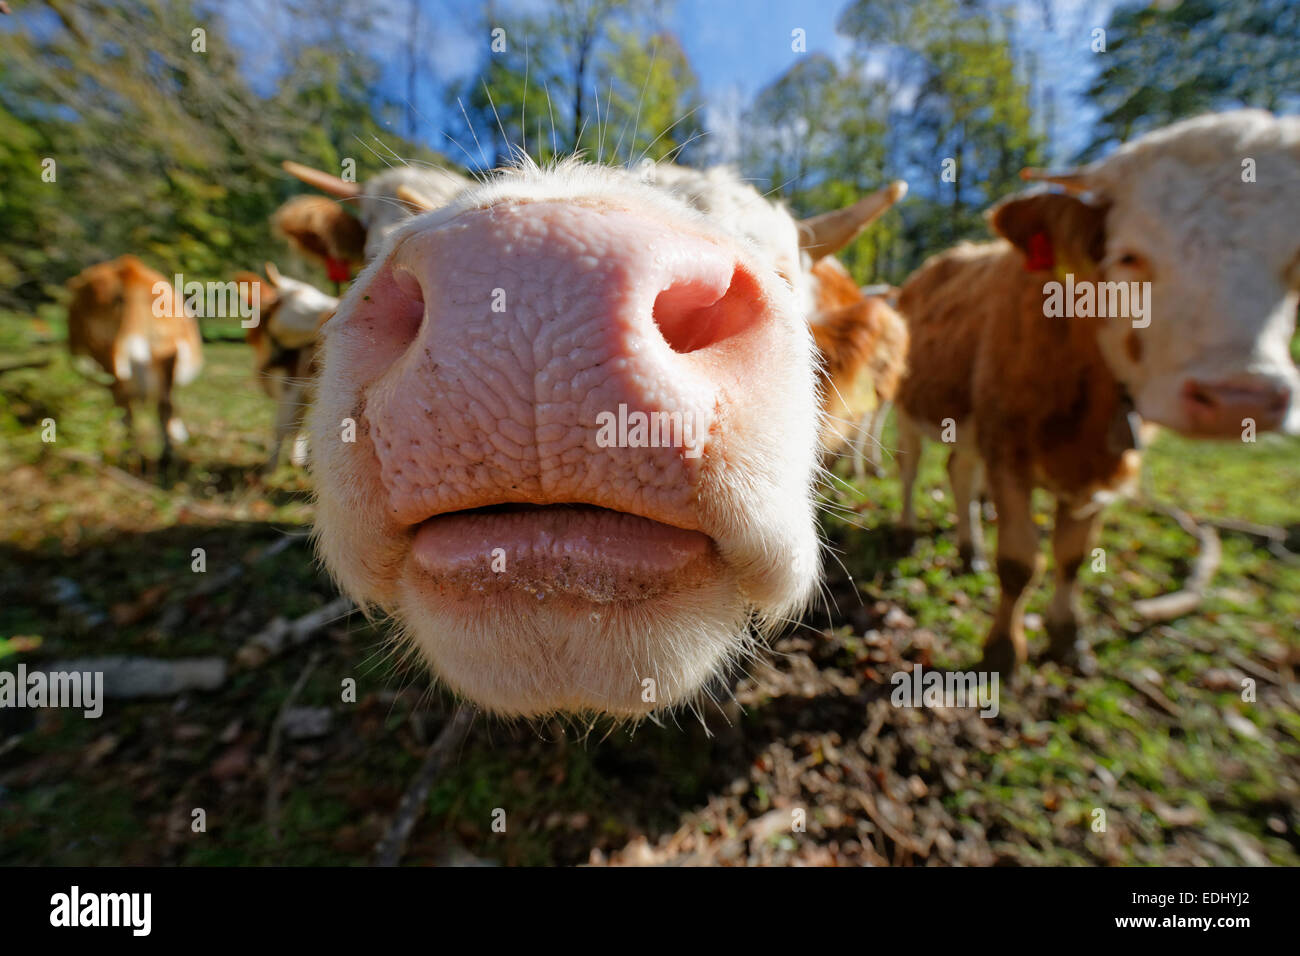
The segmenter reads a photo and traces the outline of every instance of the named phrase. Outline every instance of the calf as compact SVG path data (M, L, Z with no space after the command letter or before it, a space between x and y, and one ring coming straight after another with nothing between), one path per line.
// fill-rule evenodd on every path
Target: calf
M113 260L90 266L68 282L71 298L68 310L69 349L72 354L88 356L113 378L110 387L115 404L122 409L129 437L135 443L131 402L140 398L157 403L164 461L170 458L173 442L185 442L189 435L175 410L172 395L173 386L186 384L196 377L202 365L202 346L198 325L166 278L129 254Z
M1294 398L1300 378L1289 356L1300 284L1300 118L1277 118L1255 110L1190 119L1143 137L1078 172L1042 177L1068 190L1012 197L993 208L989 219L1001 242L962 245L928 260L903 286L899 300L910 334L909 369L898 395L905 528L913 527L912 493L923 435L953 441L948 467L957 512L959 548L966 564L976 563L981 549L978 492L985 481L998 513L997 570L1002 593L984 649L984 666L1008 673L1026 657L1022 606L1042 564L1030 505L1032 488L1043 487L1055 495L1055 590L1046 618L1050 658L1087 669L1094 663L1078 632L1078 570L1092 545L1103 504L1132 487L1138 474L1142 433L1159 424L1191 436L1228 439L1270 429L1298 430L1300 415Z
M268 262L265 266L268 282L253 273L239 273L236 278L247 299L260 305L257 320L246 332L247 340L254 350L256 371L260 384L276 404L272 449L263 470L268 474L277 469L283 444L288 437L296 436L290 462L300 467L306 464L307 438L300 431L311 395L315 369L316 348L320 327L337 308L339 300L320 291L307 283L281 275L273 264Z
M798 614L820 574L813 493L819 450L818 360L809 324L816 299L810 265L851 239L878 201L803 224L727 171L657 167L650 176L568 161L546 171L530 166L500 172L393 231L324 328L322 369L310 418L320 555L344 588L361 602L390 611L433 672L459 693L497 714L536 715L559 711L635 716L689 700L730 662L754 651L751 620L761 634Z
M812 274L817 286L817 301L812 330L822 361L821 374L825 416L821 440L827 456L833 456L846 447L852 451L855 477L866 478L864 463L869 461L874 474L880 475L881 434L888 411L896 395L905 364L908 340L906 323L881 296L864 295L840 263L828 257L814 264Z

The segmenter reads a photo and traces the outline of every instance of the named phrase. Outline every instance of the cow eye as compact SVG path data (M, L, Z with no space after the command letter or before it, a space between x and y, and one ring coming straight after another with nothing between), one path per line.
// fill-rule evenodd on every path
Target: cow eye
M1117 261L1118 265L1130 268L1141 268L1145 266L1146 262L1142 256L1133 252L1125 252L1120 255Z

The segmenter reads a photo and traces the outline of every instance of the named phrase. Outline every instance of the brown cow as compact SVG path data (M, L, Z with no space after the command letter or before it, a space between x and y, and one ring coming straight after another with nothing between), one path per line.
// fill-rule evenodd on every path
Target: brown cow
M960 551L968 565L978 561L980 546L978 495L984 471L999 520L997 567L1002 596L985 646L984 665L1007 673L1026 657L1022 606L1041 563L1031 507L1032 488L1048 488L1057 499L1054 535L1055 592L1046 617L1050 658L1088 669L1092 653L1078 637L1077 575L1097 529L1103 505L1136 483L1145 421L1197 437L1241 439L1245 432L1300 428L1300 410L1293 401L1300 379L1288 353L1300 291L1300 118L1276 118L1256 110L1191 119L1143 137L1081 172L1049 177L1073 192L1015 196L992 209L989 222L1004 241L961 245L929 260L904 284L899 302L911 335L909 370L898 396L905 528L914 523L911 499L923 434L954 443L948 466L956 505ZM1242 176L1242 156L1269 173L1258 181Z
M300 248L323 261L333 281L348 279L341 263L369 260L375 256L387 237L408 218L420 210L441 206L469 187L470 181L452 171L426 166L402 166L387 170L363 184L345 180L338 176L287 160L281 166L292 175L342 202L335 202L310 196L315 205L309 205L301 198L289 202L277 217L277 227ZM345 210L344 205L352 207L357 215Z
M353 270L365 262L366 229L359 220L341 208L338 202L321 196L303 195L292 198L281 206L272 217L272 227L303 252L322 263L337 292L340 283L350 280Z
M193 381L202 366L201 339L198 326L167 279L129 254L114 260L90 266L67 283L72 295L68 312L69 348L72 354L89 356L112 377L111 389L114 401L123 411L128 433L134 442L131 402L140 398L157 402L163 445L163 460L170 458L172 441L185 442L189 436L174 408L172 387Z
M880 474L881 430L890 406L895 397L904 369L908 341L906 323L882 297L865 295L838 261L828 257L814 264L812 274L817 282L816 313L811 324L814 338L822 356L821 381L825 416L821 440L828 456L839 454L846 446L853 452L855 476L865 478L864 461L870 461L874 473Z
M235 277L247 301L259 304L258 320L246 331L247 340L254 350L256 374L264 390L277 404L272 448L263 471L269 475L278 466L282 446L287 437L296 436L291 458L293 464L300 467L306 464L306 438L299 433L310 400L319 328L337 309L338 299L324 293L307 283L281 275L275 266L269 262L264 265L268 282L253 273L240 273Z

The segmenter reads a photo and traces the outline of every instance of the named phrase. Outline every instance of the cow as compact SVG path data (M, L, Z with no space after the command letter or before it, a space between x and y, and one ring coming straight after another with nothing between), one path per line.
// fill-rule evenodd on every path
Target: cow
M135 443L131 402L141 400L156 402L162 440L162 462L170 461L173 444L188 441L188 432L175 409L172 393L173 387L187 384L197 376L202 366L202 343L197 323L187 310L179 291L164 277L131 254L90 266L69 281L68 342L71 355L89 357L112 378L110 387L115 404L122 410L130 442Z
M419 209L441 206L466 189L471 182L457 173L442 168L402 166L389 169L362 184L292 161L283 161L282 168L299 180L343 202L322 204L320 197L310 197L316 204L303 204L303 197L276 218L278 227L303 251L325 262L332 281L347 280L346 264L357 259L358 236L362 261L370 260L392 232ZM356 209L355 217L343 208L344 203Z
M290 199L280 207L272 217L273 229L289 240L293 245L323 266L337 293L342 283L348 281L365 260L366 231L359 219L343 210L336 201L315 195L302 195Z
M908 343L906 323L882 295L865 295L839 261L826 256L811 267L818 294L811 328L822 360L822 387L825 415L821 440L827 457L832 458L846 448L852 453L854 475L860 480L866 479L866 463L870 462L872 474L881 475L882 428L902 378Z
M409 644L449 688L499 715L600 714L631 719L697 699L706 685L804 608L820 576L814 488L820 465L819 362L811 327L817 292L811 266L844 246L882 206L881 195L802 224L726 169L696 171L661 164L648 174L568 160L543 169L526 162L494 174L392 230L324 327L317 398L309 414L318 552L341 587L364 605L393 614Z
M256 303L259 311L254 324L246 330L246 337L254 352L255 370L260 384L276 404L272 449L262 472L272 474L278 466L284 441L291 436L296 436L290 460L297 467L305 466L307 458L307 438L300 433L307 406L311 402L317 341L320 327L337 308L339 300L302 281L281 275L273 262L264 265L267 280L248 272L237 274L236 280L248 303Z
M1134 489L1143 445L1155 426L1210 439L1238 439L1257 430L1300 431L1299 377L1288 351L1300 293L1300 119L1247 110L1198 117L1149 133L1076 172L1024 174L1064 189L1016 195L995 205L988 217L997 242L965 243L926 261L903 285L898 303L910 329L908 370L897 397L904 528L913 528L912 494L923 438L942 438L952 443L948 469L957 514L959 551L966 566L977 566L982 548L978 496L987 487L999 519L996 563L1001 595L984 647L982 667L1009 674L1026 659L1023 604L1043 565L1031 509L1031 490L1044 487L1055 497L1054 592L1047 614L1048 658L1088 672L1096 663L1079 630L1078 572L1093 543L1105 503Z

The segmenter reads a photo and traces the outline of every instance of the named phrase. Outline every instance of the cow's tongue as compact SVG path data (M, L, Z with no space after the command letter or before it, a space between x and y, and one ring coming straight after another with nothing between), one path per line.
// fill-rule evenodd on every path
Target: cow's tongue
M458 512L429 519L418 528L413 547L413 561L432 578L431 585L450 594L467 591L484 595L506 591L523 591L543 600L549 596L568 597L596 603L649 598L695 580L717 556L712 540L701 532L680 529L638 516L589 506L552 506Z

